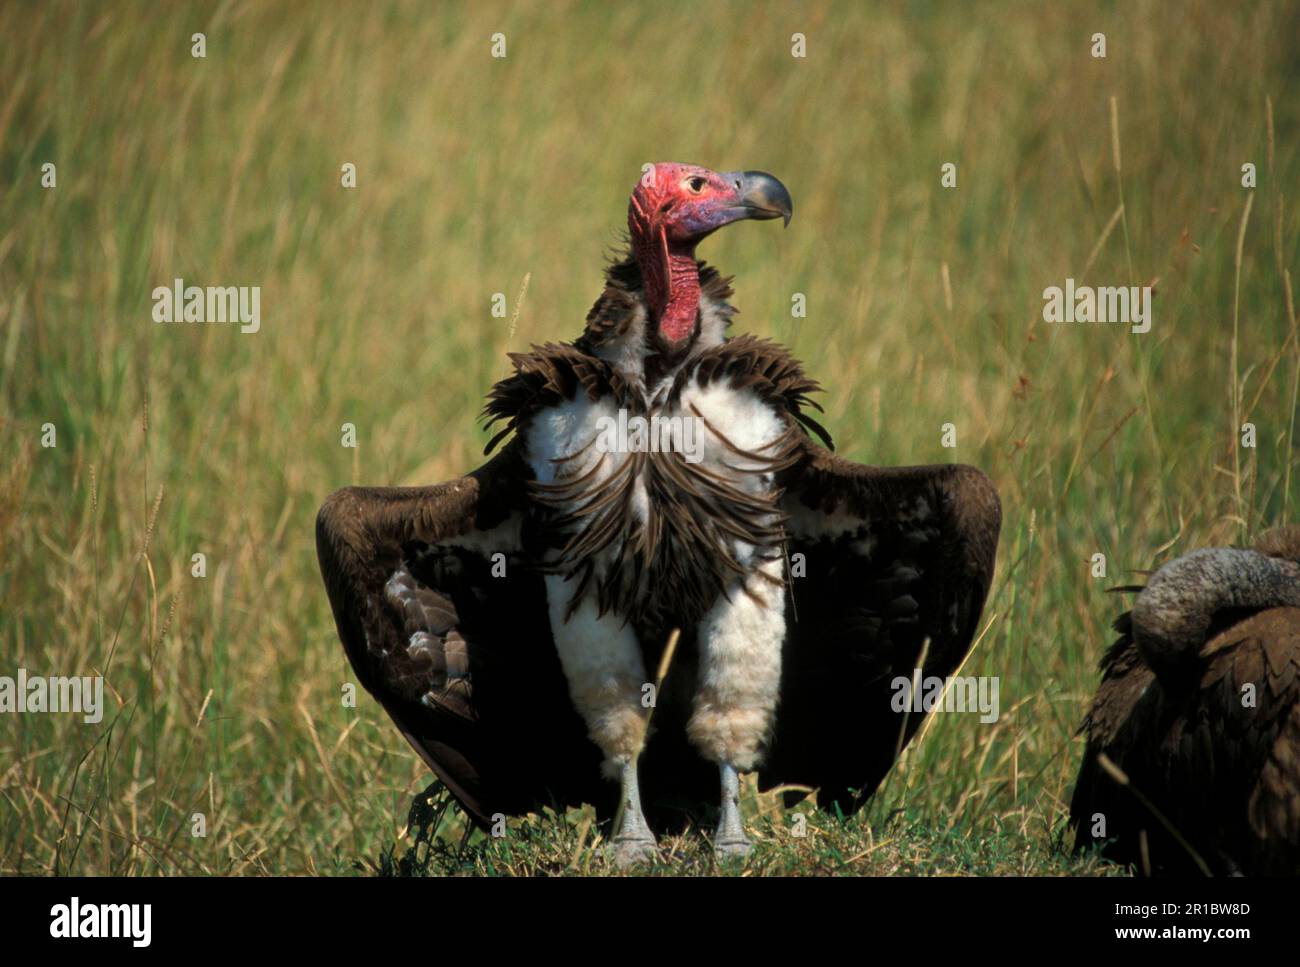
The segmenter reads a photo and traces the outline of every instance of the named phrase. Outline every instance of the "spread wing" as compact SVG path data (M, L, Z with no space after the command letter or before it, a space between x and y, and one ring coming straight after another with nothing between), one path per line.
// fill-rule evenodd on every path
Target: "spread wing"
M892 468L859 465L837 457L808 440L804 459L784 475L792 611L788 613L781 696L774 739L759 781L764 789L784 782L817 787L819 806L838 805L846 814L858 808L886 774L897 753L921 724L923 716L894 711L895 677L912 678L925 647L924 676L948 676L958 667L972 643L992 577L1001 516L998 494L982 472L964 465Z
M1107 839L1106 856L1156 873L1196 873L1200 869L1187 846L1214 872L1289 875L1300 873L1300 608L1269 608L1243 618L1238 614L1220 615L1199 655L1199 664L1185 681L1164 681L1140 658L1127 613L1115 623L1120 636L1103 660L1103 680L1081 730L1089 736L1071 806L1078 850ZM1131 787L1123 787L1097 763L1102 752L1126 774ZM1187 845L1183 845L1134 793L1134 789L1160 812ZM1092 837L1099 816L1105 819L1104 836Z
M384 707L408 741L478 824L488 826L494 813L520 814L541 805L605 804L611 793L600 781L599 754L571 703L550 633L543 581L523 560L521 526L527 471L514 443L482 468L458 480L428 488L348 488L332 494L318 513L317 551L340 637L360 682Z

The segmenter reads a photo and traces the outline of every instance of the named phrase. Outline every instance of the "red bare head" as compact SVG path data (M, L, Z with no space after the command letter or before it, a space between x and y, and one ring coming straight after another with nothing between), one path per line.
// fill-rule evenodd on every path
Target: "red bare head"
M629 226L634 238L639 234L663 234L669 245L694 245L723 225L745 218L764 219L783 217L787 225L792 213L792 204L787 190L777 179L763 172L716 172L699 166L667 162L647 166L632 195L629 210Z
M694 251L697 244L718 228L737 220L784 218L787 225L793 211L789 193L777 178L762 172L719 172L693 165L667 162L647 166L631 197L628 216L633 250L642 273L648 305L655 315L661 350L669 352L684 347L693 334L698 305L699 287Z

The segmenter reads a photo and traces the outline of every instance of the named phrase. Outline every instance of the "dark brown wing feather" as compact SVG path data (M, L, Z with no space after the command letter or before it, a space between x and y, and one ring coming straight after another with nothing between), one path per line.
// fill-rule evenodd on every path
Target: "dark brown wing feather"
M971 646L992 578L1001 518L999 496L985 475L972 467L957 465L893 468L863 466L841 459L808 441L805 456L785 477L793 608L788 614L781 697L772 747L759 779L763 788L788 783L817 787L820 806L838 805L846 814L859 807L888 771L900 746L914 734L924 716L894 712L892 679L912 676L928 638L924 675L946 677L957 668Z
M1300 873L1300 608L1271 608L1247 616L1223 615L1217 620L1193 670L1180 681L1156 676L1142 659L1131 636L1128 614L1115 623L1120 636L1102 661L1103 681L1081 729L1089 738L1071 806L1078 850L1107 841L1103 852L1113 860L1158 874L1194 874L1201 870L1191 855L1139 799L1098 765L1097 754L1106 753L1214 873L1293 875ZM1255 706L1242 703L1246 685L1254 685ZM1106 821L1104 838L1091 835L1100 816ZM1146 839L1147 860L1142 859L1141 839Z
M550 633L542 578L502 539L506 576L493 576L489 533L521 509L527 477L516 447L511 445L485 466L459 480L428 488L349 488L332 494L316 519L318 556L341 640L361 684L382 704L400 730L476 823L488 826L494 813L519 814L549 803L560 806L592 801L605 812L612 807L610 788L600 780L599 754L572 706Z

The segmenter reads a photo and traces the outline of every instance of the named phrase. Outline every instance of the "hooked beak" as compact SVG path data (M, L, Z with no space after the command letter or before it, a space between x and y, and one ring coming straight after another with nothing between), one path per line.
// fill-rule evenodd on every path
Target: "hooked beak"
M764 220L782 217L787 227L793 212L792 200L786 187L772 175L759 171L730 173L729 179L736 185L743 214L737 217Z
M699 242L723 226L746 219L765 220L782 217L787 225L792 214L792 203L786 187L772 175L759 171L717 172L730 188L730 194L724 191L713 194L699 204L685 205L681 214L670 219L668 239L679 244Z

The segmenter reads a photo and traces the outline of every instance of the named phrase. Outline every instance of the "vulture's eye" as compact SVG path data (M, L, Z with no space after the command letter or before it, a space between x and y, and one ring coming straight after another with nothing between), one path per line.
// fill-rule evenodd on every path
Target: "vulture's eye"
M688 180L688 187L692 193L699 194L703 189L707 183L707 179L701 176L695 176Z

